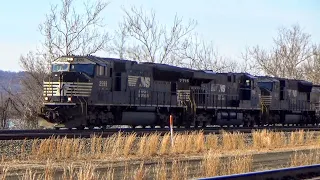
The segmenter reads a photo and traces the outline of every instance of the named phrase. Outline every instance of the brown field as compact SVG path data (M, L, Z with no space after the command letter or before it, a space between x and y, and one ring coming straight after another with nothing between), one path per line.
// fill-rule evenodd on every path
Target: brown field
M306 165L319 164L320 162L320 150L318 149L311 149L313 150L309 150L309 152L296 152L291 156L290 165L291 167L302 166Z
M218 135L213 134L205 135L201 131L190 133L174 135L173 144L171 144L170 133L163 136L156 134L152 134L138 137L134 134L124 135L120 133L108 138L103 138L95 136L89 139L72 139L53 137L48 139L40 140L10 141L2 143L0 150L1 156L0 179L9 179L18 175L21 179L60 179L157 179L185 179L195 177L202 177L231 174L252 171L253 158L252 154L257 153L312 148L316 149L320 147L320 135L315 132L309 132L299 131L290 133L263 131L256 131L251 134L235 133L230 133L224 132ZM310 153L295 153L286 166L295 166L303 164L308 164L320 161L319 152L315 150ZM200 159L200 163L194 163L193 159Z
M45 180L58 179L68 180L75 179L83 180L104 179L155 179L159 180L172 179L186 179L200 177L206 177L239 173L250 172L252 168L252 155L238 155L225 158L209 150L204 156L203 160L195 166L190 162L181 160L173 160L168 162L167 160L163 158L158 160L151 166L150 164L143 161L134 166L126 161L121 167L106 166L108 167L99 167L93 162L83 162L79 163L69 162L58 163L48 159L42 167L22 168L18 165L14 165L4 164L2 167L2 175L0 179L16 179L18 177L23 180L38 179L47 179ZM16 170L20 167L20 172ZM15 171L15 173L10 173L10 171Z

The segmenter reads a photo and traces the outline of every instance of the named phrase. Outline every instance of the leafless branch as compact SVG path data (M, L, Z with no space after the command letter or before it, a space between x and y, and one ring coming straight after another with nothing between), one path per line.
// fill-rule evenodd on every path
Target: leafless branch
M320 78L319 74L320 70L320 45L314 45L313 48L313 54L312 58L311 58L303 64L304 75L305 79L306 79L316 84L320 85Z
M197 23L191 19L188 24L184 26L183 20L177 16L173 19L173 23L171 27L167 27L161 24L157 21L155 12L146 13L142 8L133 7L128 10L124 9L124 18L122 24L120 24L119 29L116 33L116 38L111 52L115 53L121 57L125 57L137 60L171 64L178 65L181 60L172 57L180 53L179 51L183 50L183 43L188 36L187 35L193 31ZM176 59L175 62L171 59Z
M45 40L43 44L46 49L48 53L52 55L52 60L61 55L80 54L80 55L87 54L92 54L104 49L110 39L108 33L104 32L103 31L102 27L104 27L103 23L103 18L101 18L101 14L108 4L102 0L98 0L93 3L88 2L84 3L85 13L78 13L74 4L74 0L61 0L61 5L56 5L51 7L51 11L46 17L45 23L40 24L39 28L45 38Z
M227 59L219 54L217 49L215 49L213 44L212 42L208 43L204 42L204 41L199 39L198 35L193 35L195 36L191 36L188 40L184 42L184 49L180 55L181 59L184 59L184 62L188 64L185 65L190 68L205 70L211 70L215 72L224 72L231 71L235 70L236 66L237 65L233 62Z
M312 46L310 40L310 35L303 32L299 25L295 25L290 28L280 28L278 32L278 37L274 39L274 47L270 51L263 49L259 46L255 46L249 50L250 56L256 61L259 66L264 72L267 75L282 77L291 78L303 78L303 73L302 64L309 60L312 56Z

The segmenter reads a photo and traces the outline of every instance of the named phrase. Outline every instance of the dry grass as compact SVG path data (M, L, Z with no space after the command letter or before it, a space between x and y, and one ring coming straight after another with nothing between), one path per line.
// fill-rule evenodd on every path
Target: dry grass
M100 176L99 174L95 172L95 166L92 164L87 164L87 162L84 166L80 167L79 172L77 174L77 179L80 180L93 180ZM72 177L73 176L69 177L72 178Z
M75 180L73 179L81 180L85 180L106 179L113 179L114 174L112 174L112 171L108 172L103 176L100 175L100 173L97 173L94 165L90 163L86 163L79 167L75 167L72 163L63 167L63 170L62 175L58 175L57 168L53 167L51 163L48 162L45 167L44 170L40 170L26 169L25 173L23 173L19 179L26 180L34 180L41 179L50 180L57 179L57 177L61 177L58 179L69 180ZM8 176L3 176L4 180Z
M159 151L159 155L164 155L169 154L170 142L170 136L169 134L165 134L162 139L160 144Z
M218 175L219 169L220 159L219 154L212 151L210 151L205 155L202 166L204 167L203 170L204 171L203 173L205 177L214 176Z
M314 150L310 150L310 151L306 153L300 152L295 152L291 157L289 166L293 167L307 165L317 164L320 163L320 150L318 149Z
M250 172L252 168L252 155L242 155L238 156L228 157L226 161L223 165L223 167L222 174L220 175L236 174L248 172Z
M5 178L7 175L7 173L9 169L10 168L6 166L2 168L2 171L0 171L3 176L1 179L1 180L5 180Z
M225 150L233 150L238 149L240 150L245 148L246 147L244 134L242 133L234 133L222 132L222 149Z
M145 148L144 150L145 150L144 154L148 157L153 156L157 154L158 150L160 135L161 134L152 134L148 136Z
M253 137L253 146L251 146L255 149L264 149L277 148L281 148L288 145L288 137L287 139L284 132L276 132L264 130L260 130L262 131L256 131L252 133ZM294 136L295 137L297 133L299 134L300 132L293 132ZM290 137L292 137L291 135Z
M145 167L144 162L141 162L139 168L136 169L134 173L134 178L132 179L137 180L141 180L146 179L147 173L148 172L146 168Z
M2 154L1 159L1 166L0 172L5 175L10 171L5 164L14 161L18 163L25 161L37 163L47 164L42 175L32 170L27 169L23 176L26 179L38 179L40 176L44 179L51 179L54 173L55 169L52 165L56 162L82 162L98 160L102 160L106 162L134 160L142 160L141 165L133 169L128 165L124 172L130 173L134 175L123 179L144 179L152 174L155 179L183 179L189 176L190 172L194 171L194 167L188 163L181 161L181 157L190 157L195 156L204 158L199 168L201 167L201 173L198 177L238 173L250 171L252 164L252 157L240 155L246 152L282 149L293 149L300 147L312 146L317 147L320 142L320 137L318 133L302 131L288 133L263 130L252 132L252 136L248 139L248 134L223 132L219 135L213 134L206 135L201 131L186 133L175 133L172 145L169 133L162 136L159 134L148 134L139 137L135 134L131 134L127 135L119 133L107 138L103 138L99 136L93 136L89 139L71 139L56 137L41 140L23 141L20 146L14 147L10 145L9 150L18 152L16 156L7 156ZM94 162L76 168L74 164L70 164L63 168L63 179L75 179L71 177L77 177L77 179L94 179L98 176ZM313 152L313 155L297 154L292 156L290 166L296 166L300 164L320 162L320 153ZM114 167L109 167L102 173L108 179L117 179ZM151 168L146 166L144 161L158 161L157 165ZM239 155L228 158L220 158L223 153L230 154L240 153ZM168 161L174 160L168 165Z
M144 153L147 140L147 135L145 135L141 137L139 143L138 141L138 146L139 148L137 152L137 155L141 157L144 157L145 154Z
M34 160L43 161L49 159L62 161L65 160L72 160L103 159L107 160L132 159L149 159L152 157L162 157L182 155L199 155L211 151L215 151L221 153L225 152L255 150L253 151L269 150L283 148L294 148L311 145L316 146L320 141L320 136L313 132L298 131L285 134L284 132L275 132L264 130L252 132L252 137L248 139L247 134L223 132L218 135L214 134L204 135L203 131L188 133L176 133L173 139L174 145L171 144L170 133L163 136L159 134L149 134L139 137L135 134L126 135L119 133L107 138L102 138L98 136L93 136L89 139L72 139L53 137L41 140L33 140L27 149L25 140L18 149L18 156L11 157L2 155L1 162L13 160ZM9 147L9 151L15 151L14 149Z
M206 149L209 150L217 150L218 148L218 139L217 135L210 134L206 136L206 143L205 141Z
M82 180L109 179L132 179L137 180L150 179L163 180L170 179L181 180L200 177L207 177L230 174L240 173L252 171L252 160L251 156L238 156L238 155L226 158L222 158L217 152L210 151L205 154L205 158L195 166L191 162L174 159L170 162L163 158L157 161L156 165L146 165L142 160L138 167L134 167L128 163L124 163L121 170L116 173L116 167L110 167L99 168L91 162L87 162L77 166L74 163L66 164L62 167L58 167L50 160L48 160L44 168L39 170L32 169L28 169L21 175L22 179L43 179L47 180L58 179L71 180L75 179ZM62 168L61 172L59 174L59 168ZM6 174L2 177L5 178Z
M136 139L136 134L134 133L130 135L126 138L124 145L123 154L125 156L131 155L130 154L132 153L132 149L135 141Z

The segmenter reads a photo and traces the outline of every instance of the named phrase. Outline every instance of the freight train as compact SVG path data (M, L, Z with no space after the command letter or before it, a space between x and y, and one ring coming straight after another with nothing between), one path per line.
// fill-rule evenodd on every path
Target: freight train
M169 125L169 115L173 116L175 126L188 128L193 127L205 127L209 125L228 126L236 127L241 126L248 127L281 124L305 125L310 124L317 124L319 120L319 107L320 87L308 81L264 76L254 76L247 73L216 73L210 70L197 70L150 62L140 63L135 61L112 58L104 58L90 55L86 56L77 56L73 55L57 58L52 64L52 73L44 80L43 89L44 103L39 115L40 119L50 123L55 127L78 128L78 129L98 127L105 128L111 125L128 125L133 127L140 126L163 127Z

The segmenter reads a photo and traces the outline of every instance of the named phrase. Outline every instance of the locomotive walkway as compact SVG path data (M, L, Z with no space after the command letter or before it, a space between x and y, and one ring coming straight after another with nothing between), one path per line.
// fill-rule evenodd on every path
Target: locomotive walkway
M105 137L111 136L115 134L120 132L124 133L136 133L138 137L145 134L154 133L158 133L161 135L171 132L169 128L157 128L153 129L143 128L112 128L108 129L87 129L81 130L71 129L61 129L57 130L53 129L46 129L24 130L0 130L0 140L12 140L35 139L43 139L48 138L52 136L57 136L71 138L89 138L94 135ZM221 133L222 131L231 132L251 133L253 129L254 130L260 130L264 129L274 131L290 132L299 130L310 131L320 131L320 127L310 126L305 126L301 127L297 126L273 126L269 127L257 127L251 128L243 127L231 128L233 127L225 128L216 127L206 128L195 128L191 129L179 128L174 128L174 133L181 133L193 131L198 130L202 130L206 134L212 133L217 134Z

